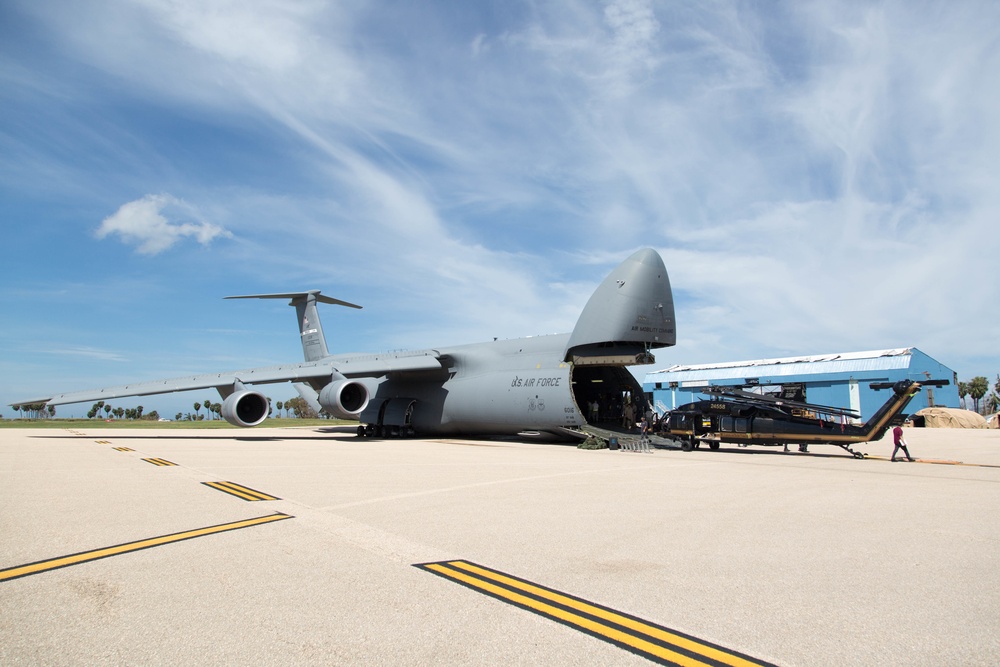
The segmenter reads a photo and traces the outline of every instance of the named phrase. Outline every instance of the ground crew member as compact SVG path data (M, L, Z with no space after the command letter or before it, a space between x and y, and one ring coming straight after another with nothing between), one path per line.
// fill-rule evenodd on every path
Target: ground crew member
M906 456L908 461L914 461L909 452L907 446L907 444L903 438L903 434L901 426L898 425L893 428L894 449L891 458L892 463L896 461L897 450L902 449Z

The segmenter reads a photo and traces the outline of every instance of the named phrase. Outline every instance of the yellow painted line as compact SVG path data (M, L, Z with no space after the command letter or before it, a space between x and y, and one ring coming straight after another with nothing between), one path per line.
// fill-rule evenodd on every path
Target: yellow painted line
M202 482L205 485L241 498L248 501L260 501L281 500L278 497L268 494L231 482L224 481L222 482Z
M117 451L124 452L135 451L134 449L127 447L114 447L113 449Z
M459 560L416 565L421 568L525 609L581 630L595 637L615 644L649 659L664 664L692 667L703 665L727 665L735 667L758 667L770 664L629 615L466 561Z
M113 556L199 537L273 522L293 518L291 515L277 513L271 515L171 534L118 545L45 560L0 570L0 582Z
M602 619L625 626L630 629L673 644L682 648L702 652L704 644L696 640L692 640L641 620L630 618L619 613L527 582L522 582L501 573L495 573L473 564L460 561L451 564L456 567L469 571L482 577L489 578L506 585L515 587L564 606L597 616ZM729 658L728 652L713 650L703 654L716 660ZM743 666L759 664L754 662L739 661L724 663Z
M149 463L159 466L176 466L177 464L161 458L143 458L142 460Z
M110 441L104 440L96 440L98 441L94 441L98 444L111 444Z
M911 463L918 463L938 465L944 465L966 467L991 468L1000 468L1000 465L992 464L988 464L966 463L961 461L940 459L917 458ZM892 457L877 455L866 455L866 457L875 460L890 461ZM904 458L899 458L896 462L909 462Z

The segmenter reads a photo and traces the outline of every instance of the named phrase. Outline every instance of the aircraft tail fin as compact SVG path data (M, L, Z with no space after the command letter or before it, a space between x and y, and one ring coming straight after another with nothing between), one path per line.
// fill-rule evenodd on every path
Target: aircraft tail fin
M362 306L323 295L318 289L304 292L245 295L224 297L228 299L245 299L249 298L262 299L290 299L289 305L296 308L297 317L305 361L316 361L329 355L319 315L316 306L317 302L360 309Z
M673 298L668 275L662 259L653 248L645 248L633 254L612 271L596 289L582 312L572 333L566 349L566 360L585 365L626 365L655 363L650 349L675 345L676 339Z
M948 380L929 380L920 381L904 380L894 382L874 382L869 385L874 389L892 389L893 395L861 428L865 441L877 440L883 437L886 432L920 390L922 386L943 386L950 384Z

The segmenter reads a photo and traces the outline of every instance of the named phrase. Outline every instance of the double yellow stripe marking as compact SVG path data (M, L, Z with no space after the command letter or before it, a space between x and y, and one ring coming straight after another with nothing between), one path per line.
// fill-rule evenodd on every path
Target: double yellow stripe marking
M177 464L161 458L143 458L142 460L149 463L159 466L176 466Z
M96 440L98 441L94 441L98 444L111 444L110 441L104 440Z
M231 482L223 481L225 482L203 482L203 484L238 497L248 501L261 501L280 500L280 498Z
M127 447L121 446L123 447L115 447L113 448L114 450L122 452L135 451L134 449Z
M277 513L271 515L177 533L79 553L0 570L0 582L6 581L47 571L131 552L194 538L273 522L293 518L291 515Z
M661 664L691 667L708 665L741 667L766 666L771 664L588 601L538 585L516 577L463 560L457 560L415 565L420 568L507 602L575 628Z

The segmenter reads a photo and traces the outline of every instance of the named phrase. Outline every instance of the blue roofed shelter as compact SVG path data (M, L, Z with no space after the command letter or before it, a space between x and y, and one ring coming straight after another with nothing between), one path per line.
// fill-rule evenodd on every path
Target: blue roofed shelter
M906 410L910 415L927 406L960 408L956 373L914 347L894 349L695 365L677 365L647 374L643 384L644 390L658 413L664 413L685 404L711 397L705 391L709 386L734 388L822 405L850 409L860 413L864 422L889 399L889 390L875 390L868 385L873 382L892 382L903 380L945 379L950 383L942 387L925 387L913 399Z

